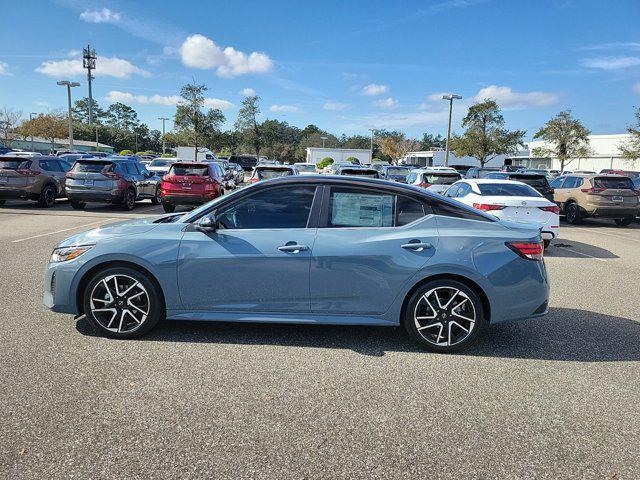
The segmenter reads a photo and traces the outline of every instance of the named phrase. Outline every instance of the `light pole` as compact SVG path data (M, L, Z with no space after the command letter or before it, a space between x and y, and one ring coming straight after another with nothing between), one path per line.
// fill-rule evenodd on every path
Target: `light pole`
M67 87L68 99L68 117L69 139L69 150L73 150L74 146L73 141L73 134L72 113L71 92L71 88L80 86L80 84L76 82L71 82L64 80L66 81L58 81L57 84L58 85Z
M449 94L447 95L443 95L441 99L448 100L450 104L449 109L448 130L446 142L445 153L445 160L444 165L448 167L449 150L449 146L451 130L452 112L453 99L462 99L462 96L454 94Z
M35 151L34 147L33 130L33 126L31 123L30 127L31 149L31 151ZM38 114L34 112L30 112L29 114L29 118L30 122L33 120L33 116Z
M322 141L322 148L325 148L325 140L329 137L323 136L321 137Z
M166 153L165 138L165 121L169 120L169 118L165 117L159 117L158 119L162 121L162 153L164 154Z

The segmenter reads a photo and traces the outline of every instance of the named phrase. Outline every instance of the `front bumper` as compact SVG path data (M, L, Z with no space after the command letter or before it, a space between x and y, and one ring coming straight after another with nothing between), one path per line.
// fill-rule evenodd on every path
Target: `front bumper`
M68 262L54 263L48 263L45 272L44 285L43 304L52 311L58 313L64 313L77 315L79 313L75 297L72 298L71 287L74 277L78 270L78 264L73 261Z

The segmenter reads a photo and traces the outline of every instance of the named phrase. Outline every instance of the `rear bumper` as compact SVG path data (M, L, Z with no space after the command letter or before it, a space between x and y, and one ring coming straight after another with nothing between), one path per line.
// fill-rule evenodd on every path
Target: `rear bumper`
M195 195L173 194L162 194L161 199L163 203L178 205L200 205L206 203L217 196L210 197L205 195Z
M604 207L593 205L587 205L585 211L590 215L596 217L615 218L619 218L631 216L634 216L638 214L638 206L632 207Z
M66 193L67 199L71 201L110 203L121 200L123 196L123 191L118 189L107 191L92 191L88 190L84 191L79 191L67 188Z

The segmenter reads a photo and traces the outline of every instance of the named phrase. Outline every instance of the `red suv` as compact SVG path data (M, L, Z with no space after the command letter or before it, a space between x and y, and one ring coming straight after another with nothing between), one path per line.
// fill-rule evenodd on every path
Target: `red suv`
M172 164L170 171L162 178L161 201L165 212L174 212L176 205L198 205L206 203L224 194L223 184L224 180L224 173L219 165L215 163L193 162L177 162Z

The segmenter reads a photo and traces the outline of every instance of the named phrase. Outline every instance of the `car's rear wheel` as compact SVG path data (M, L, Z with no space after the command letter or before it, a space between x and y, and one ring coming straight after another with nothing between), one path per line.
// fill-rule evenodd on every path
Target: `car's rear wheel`
M173 213L175 210L175 205L173 204L167 203L163 203L162 205L165 212L168 213Z
M86 204L85 202L75 201L77 200L72 200L71 199L70 204L72 208L77 210L81 210L85 208Z
M88 284L84 294L84 309L87 319L96 330L106 336L114 338L133 338L144 334L151 330L158 322L164 318L165 310L160 291L152 281L145 275L133 269L125 267L116 267L103 270L94 275Z
M135 204L136 196L135 191L129 187L124 193L121 206L123 210L127 211L131 211L135 208Z
M618 219L614 219L616 225L625 227L630 225L633 221L634 219L635 218L632 216L627 217Z
M444 353L456 352L468 347L474 343L485 322L482 302L478 295L473 289L458 281L444 279L429 282L423 285L415 291L408 302L403 322L405 328L411 337L429 350Z
M582 213L578 204L572 202L565 206L565 218L568 223L576 225L581 223L582 219Z
M151 201L153 205L159 205L161 202L161 188L159 185L156 189L154 197L151 200Z
M46 208L50 208L54 206L56 197L56 188L52 185L45 185L40 194L38 201L38 206Z

